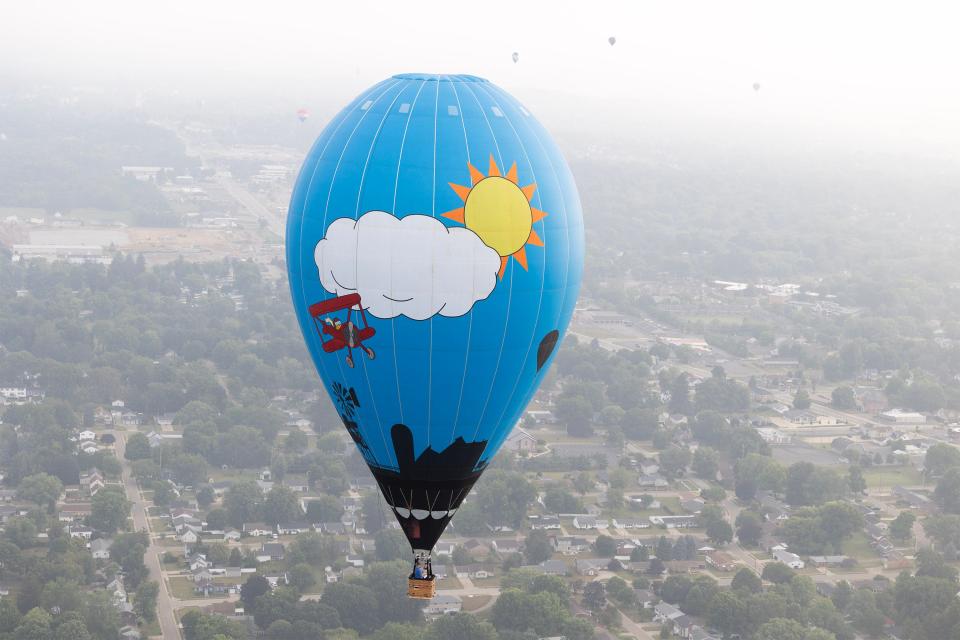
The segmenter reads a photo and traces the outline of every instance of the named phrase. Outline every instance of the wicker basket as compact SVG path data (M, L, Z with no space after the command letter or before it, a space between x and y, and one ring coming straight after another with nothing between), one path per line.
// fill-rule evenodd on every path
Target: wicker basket
M423 599L432 599L436 593L436 581L435 577L421 579L415 578L408 578L408 596L412 598Z

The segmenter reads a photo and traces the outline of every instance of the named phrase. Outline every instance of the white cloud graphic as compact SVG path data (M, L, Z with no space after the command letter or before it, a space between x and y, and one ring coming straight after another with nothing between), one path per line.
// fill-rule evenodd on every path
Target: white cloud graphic
M401 219L383 211L369 211L358 219L340 218L331 223L324 238L315 247L315 259L321 283L326 290L339 296L359 292L364 307L375 317L388 318L404 315L415 320L423 320L435 315L454 317L466 314L477 301L485 299L497 284L500 256L469 229L460 227L448 228L437 219L423 215L409 215Z

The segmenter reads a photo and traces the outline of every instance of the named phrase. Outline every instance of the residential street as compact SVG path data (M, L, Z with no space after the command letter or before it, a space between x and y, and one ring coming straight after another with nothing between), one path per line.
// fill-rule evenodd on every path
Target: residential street
M157 604L157 614L164 640L180 640L181 635L174 611L173 601L169 594L160 561L160 555L164 550L156 545L147 514L147 505L140 491L136 480L132 477L130 465L124 456L126 441L126 432L113 432L116 438L116 454L122 466L122 479L128 500L132 503L131 513L136 531L146 531L150 536L150 545L145 554L144 561L149 570L151 580L157 581L160 586Z

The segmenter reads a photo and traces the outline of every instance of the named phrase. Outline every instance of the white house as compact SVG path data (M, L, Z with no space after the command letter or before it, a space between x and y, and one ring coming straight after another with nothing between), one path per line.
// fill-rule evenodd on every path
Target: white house
M783 549L777 549L772 551L773 557L778 561L788 566L793 569L804 569L805 564L798 555Z
M180 541L187 544L196 544L199 540L199 535L193 530L189 528L185 528L184 532L179 536Z
M609 527L609 523L605 520L596 518L591 516L576 516L573 520L573 525L576 529L585 530L595 529L600 530L606 529Z
M530 452L535 450L537 445L537 440L522 428L516 427L511 433L504 443L503 449L520 453Z
M462 610L462 600L457 596L445 594L439 594L434 596L423 610L425 617L429 619L434 619L446 615L450 615L458 613Z
M98 538L90 543L91 554L94 559L109 559L110 556L109 551L113 540L104 538Z
M96 434L90 430L85 430L80 432L78 436L80 441L93 440L96 438Z

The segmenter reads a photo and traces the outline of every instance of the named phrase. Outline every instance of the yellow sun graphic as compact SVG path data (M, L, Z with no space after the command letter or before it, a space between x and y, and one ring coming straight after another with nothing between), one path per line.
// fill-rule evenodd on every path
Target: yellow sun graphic
M543 241L533 229L533 224L549 214L530 206L530 202L536 189L536 183L521 187L518 184L516 162L503 177L491 154L487 176L468 162L472 183L471 187L448 183L464 203L463 207L441 214L447 218L462 223L502 257L498 275L501 279L511 256L527 271L526 244L544 246Z

